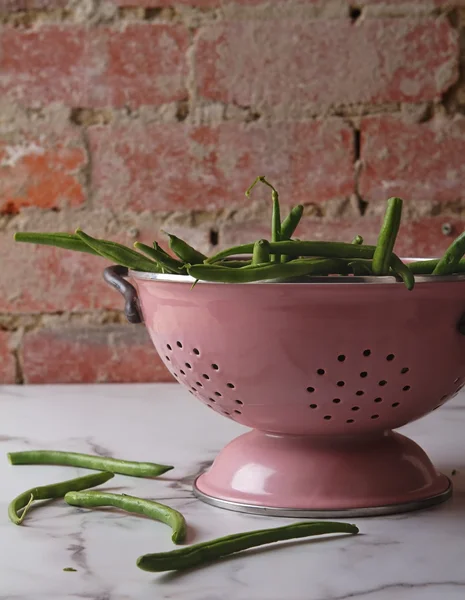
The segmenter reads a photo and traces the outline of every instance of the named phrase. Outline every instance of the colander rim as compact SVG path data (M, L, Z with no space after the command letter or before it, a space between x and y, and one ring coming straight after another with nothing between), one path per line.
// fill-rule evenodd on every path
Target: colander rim
M396 285L403 286L404 283L392 276L352 276L348 277L334 276L308 276L305 278L295 278L291 281L267 280L249 283L233 283L235 284L211 282L199 280L197 284L222 285L289 285L290 283L301 285L313 285L317 284L330 285L356 285L363 284ZM165 282L191 284L197 281L189 275L165 274L129 270L129 274L136 279ZM435 283L456 282L465 281L465 272L457 274L443 276L421 275L415 276L415 284L428 283ZM435 258L412 258L401 258L405 262L435 260Z

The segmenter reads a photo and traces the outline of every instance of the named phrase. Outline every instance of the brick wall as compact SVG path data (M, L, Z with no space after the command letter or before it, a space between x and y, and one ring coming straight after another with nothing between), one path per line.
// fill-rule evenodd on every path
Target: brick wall
M205 252L264 235L269 229L269 198L258 188L251 202L243 193L257 174L265 174L279 187L284 204L304 203L306 210L300 236L346 240L360 232L368 242L375 242L385 198L396 193L406 200L405 219L398 248L403 255L437 255L463 227L465 198L465 0L362 0L352 3L342 0L0 0L0 382L159 381L171 380L151 346L144 328L123 323L121 297L104 285L100 274L106 262L94 257L12 243L15 230L72 231L78 226L94 235L130 243L162 238L161 228L183 236Z

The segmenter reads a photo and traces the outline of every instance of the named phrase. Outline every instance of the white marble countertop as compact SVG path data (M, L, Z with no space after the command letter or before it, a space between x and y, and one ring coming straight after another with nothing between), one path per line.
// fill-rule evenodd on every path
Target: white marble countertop
M208 506L193 497L190 486L197 472L211 462L221 447L244 429L208 410L175 383L155 385L0 387L0 484L0 600L150 600L167 599L206 600L463 600L465 593L465 394L460 395L442 409L403 429L425 448L436 465L454 481L454 499L436 508L398 516L349 520L358 524L363 535L324 541L301 540L255 549L196 570L178 573L152 574L141 571L135 565L136 558L144 553L173 549L168 528L160 523L106 509L89 511L73 508L57 500L31 511L22 528L14 525L7 519L7 505L15 495L31 487L88 473L80 469L51 466L10 466L5 458L8 451L43 448L100 453L136 460L149 460L175 465L175 469L156 481L117 476L104 487L165 502L184 513L190 526L188 543L241 531L285 524L293 520L245 515ZM63 572L65 567L73 567L76 572Z

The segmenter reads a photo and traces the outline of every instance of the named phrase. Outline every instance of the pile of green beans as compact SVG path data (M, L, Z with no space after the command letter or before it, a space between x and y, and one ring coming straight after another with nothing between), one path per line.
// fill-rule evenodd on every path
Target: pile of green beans
M408 290L412 290L415 284L415 275L442 276L465 272L465 231L448 248L442 258L406 264L393 252L401 222L403 200L397 197L388 198L383 223L375 246L365 245L362 236L358 235L350 243L340 242L299 240L293 237L303 215L304 205L293 206L288 214L282 221L278 190L263 176L258 176L246 192L247 198L259 182L271 189L272 210L270 240L263 239L226 249L212 256L208 257L175 235L168 233L170 255L156 240L151 246L137 241L131 249L119 243L95 238L79 229L73 234L20 232L15 235L16 241L47 245L100 256L114 263L135 271L182 275L190 275L196 282L200 280L223 283L250 283L262 281L291 282L303 277L305 281L312 281L313 276L373 276L394 277L404 283Z

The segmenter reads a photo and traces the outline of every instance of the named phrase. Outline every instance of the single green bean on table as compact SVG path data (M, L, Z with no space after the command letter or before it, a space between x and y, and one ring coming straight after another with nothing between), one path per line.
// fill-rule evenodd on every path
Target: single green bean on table
M98 256L102 255L83 241L75 234L61 233L45 233L23 232L18 232L13 235L16 242L35 243L33 244L52 246L64 249L87 253Z
M96 491L70 491L64 497L65 501L71 505L86 508L90 508L111 506L131 513L145 516L157 521L161 521L172 528L172 540L175 544L179 544L183 542L185 538L187 529L186 522L182 514L176 510L157 502L136 497L130 495Z
M269 263L270 257L270 247L269 243L266 239L262 239L255 242L253 251L252 260L252 265L257 265L265 263Z
M130 461L107 457L71 452L52 450L30 450L26 451L8 453L8 459L12 465L24 465L43 464L78 467L95 470L106 471L112 473L145 478L156 477L173 469L173 466L164 465L155 463Z
M195 567L250 548L285 540L329 534L356 534L360 531L355 525L339 522L303 522L276 528L251 531L231 535L172 551L142 555L137 560L137 566L143 570L150 572L158 572L183 569Z
M465 253L465 232L463 232L447 249L443 256L439 261L433 271L433 275L446 275L454 273Z
M158 264L152 261L135 251L120 244L94 238L82 231L78 229L75 234L85 243L103 257L129 269L136 270L141 270L149 272L159 272L159 268Z
M281 222L280 213L279 196L277 191L274 186L269 183L263 175L256 178L256 179L246 192L246 196L250 197L250 193L253 188L258 182L262 182L272 190L272 216L271 239L272 242L277 242L281 240ZM272 262L280 262L280 258L279 254L275 253L272 258Z
M183 263L193 264L197 264L202 263L206 260L206 256L178 237L172 234L168 233L169 239L169 247Z
M184 273L184 264L166 253L160 251L160 249L153 248L141 242L135 242L134 247L138 249L155 261L161 268L169 273L180 274Z
M20 525L23 521L31 505L34 500L42 500L58 498L62 498L70 491L78 491L97 486L104 483L114 477L114 474L109 472L100 472L73 479L38 487L32 488L18 495L8 506L8 516L13 523ZM24 509L21 515L18 514L21 509Z
M397 197L388 198L387 206L382 226L379 235L375 252L373 258L372 270L375 275L388 275L391 264L391 259L401 220L403 200Z

